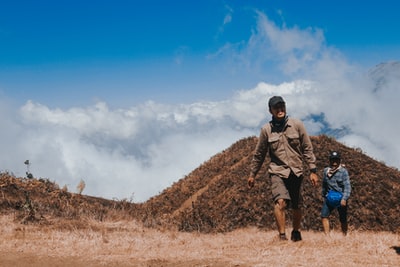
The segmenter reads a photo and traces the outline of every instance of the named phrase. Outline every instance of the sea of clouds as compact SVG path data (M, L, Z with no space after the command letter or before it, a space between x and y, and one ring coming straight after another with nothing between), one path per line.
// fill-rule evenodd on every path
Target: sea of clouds
M247 43L234 52L231 46L223 48L220 53L235 53L236 58L249 61L258 66L271 61L291 79L284 83L272 84L261 80L255 88L242 89L225 100L171 105L150 101L125 109L111 108L103 101L90 106L65 109L50 108L44 104L30 101L19 107L10 106L5 98L1 101L0 120L1 124L0 143L2 150L0 155L1 171L9 171L22 178L28 170L36 177L48 178L61 186L66 185L71 192L77 192L76 187L82 179L86 183L85 194L114 199L129 199L136 202L142 202L155 195L189 173L212 156L244 137L258 135L260 127L271 119L267 107L268 98L274 95L282 95L286 100L288 114L303 120L310 134L334 133L338 140L351 147L357 147L374 158L391 166L399 167L400 143L396 142L399 128L397 121L400 77L398 64L392 62L377 68L369 67L375 71L371 74L363 68L348 63L338 51L326 45L322 32L317 29L306 29L278 27L260 12L257 27ZM29 159L29 166L23 163Z

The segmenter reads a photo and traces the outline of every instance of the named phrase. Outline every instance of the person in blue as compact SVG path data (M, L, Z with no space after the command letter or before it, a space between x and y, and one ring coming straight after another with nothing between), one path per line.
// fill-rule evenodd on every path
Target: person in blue
M344 165L341 164L341 156L339 151L332 151L329 155L329 167L324 168L322 186L322 195L324 200L321 212L322 223L325 234L329 234L330 230L329 216L330 216L333 210L337 209L341 226L341 230L344 235L347 235L348 228L347 217L348 202L351 192L351 187L350 178L347 170Z

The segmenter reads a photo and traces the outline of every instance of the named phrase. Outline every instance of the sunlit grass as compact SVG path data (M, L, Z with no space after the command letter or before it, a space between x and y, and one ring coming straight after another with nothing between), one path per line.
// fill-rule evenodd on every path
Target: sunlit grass
M23 225L13 222L12 216L2 216L0 220L2 227L0 231L2 237L0 243L0 252L35 255L37 257L72 257L106 266L110 264L124 266L156 266L161 261L167 266L186 266L216 266L392 266L398 266L400 262L400 256L395 248L400 246L399 234L384 232L363 232L351 231L347 237L338 232L332 232L329 237L321 232L314 232L302 231L303 241L294 243L290 241L278 241L275 231L264 231L253 228L243 229L223 234L212 234L186 233L167 230L158 230L145 228L135 221L101 222L95 221L87 221L88 227L84 229L62 226L69 221L58 222L48 226Z

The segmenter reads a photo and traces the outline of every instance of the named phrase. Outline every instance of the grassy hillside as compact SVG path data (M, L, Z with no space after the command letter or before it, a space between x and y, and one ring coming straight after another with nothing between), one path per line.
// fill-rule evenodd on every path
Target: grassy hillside
M244 227L251 226L267 229L275 229L270 189L270 182L266 174L267 162L261 170L256 180L256 187L251 189L247 189L247 180L252 153L257 143L257 137L250 137L237 142L227 149L216 155L185 177L166 189L159 195L146 202L144 206L156 218L168 219L169 223L176 226L179 230L207 232L225 232ZM342 153L343 161L349 172L352 184L352 194L349 204L349 224L352 229L399 232L400 222L398 218L400 211L400 177L399 171L371 158L358 149L350 148L327 136L311 137L321 179L322 171L327 164L327 158L330 150L338 150ZM313 187L307 178L303 186L304 208L304 217L302 223L303 229L321 231L320 217L320 209L322 205L321 186ZM331 225L337 228L338 220L333 216ZM292 220L288 215L288 221ZM307 169L306 176L309 174Z
M0 211L4 214L14 214L16 220L24 223L53 224L61 220L75 221L78 227L86 227L80 222L84 219L93 219L99 221L114 219L134 219L142 222L144 226L176 229L182 231L192 231L208 233L215 232L228 232L239 228L254 227L269 230L275 229L269 179L267 179L265 163L257 178L255 188L247 189L247 180L252 153L257 141L257 137L249 137L238 141L225 150L215 155L190 173L156 196L141 204L132 203L126 200L117 201L71 193L59 188L56 184L46 179L37 179L17 178L4 172L0 176ZM327 162L327 157L330 150L339 150L350 175L353 189L349 205L349 227L353 230L365 230L399 232L400 224L398 217L400 213L400 175L399 171L371 158L358 149L350 148L327 136L320 136L312 138L320 177ZM304 217L301 225L304 230L321 231L320 212L322 201L320 185L314 188L306 178L303 189L304 203ZM333 216L331 222L334 229L338 224L337 216ZM291 221L290 213L287 219L289 225Z

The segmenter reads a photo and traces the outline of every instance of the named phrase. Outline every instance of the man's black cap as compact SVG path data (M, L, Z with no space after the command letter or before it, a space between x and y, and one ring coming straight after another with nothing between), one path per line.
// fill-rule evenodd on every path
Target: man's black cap
M270 98L268 103L269 107L270 108L280 103L286 104L285 103L285 102L281 96L274 96Z
M329 160L340 159L341 159L341 156L339 152L337 151L332 151L331 153L330 151Z

